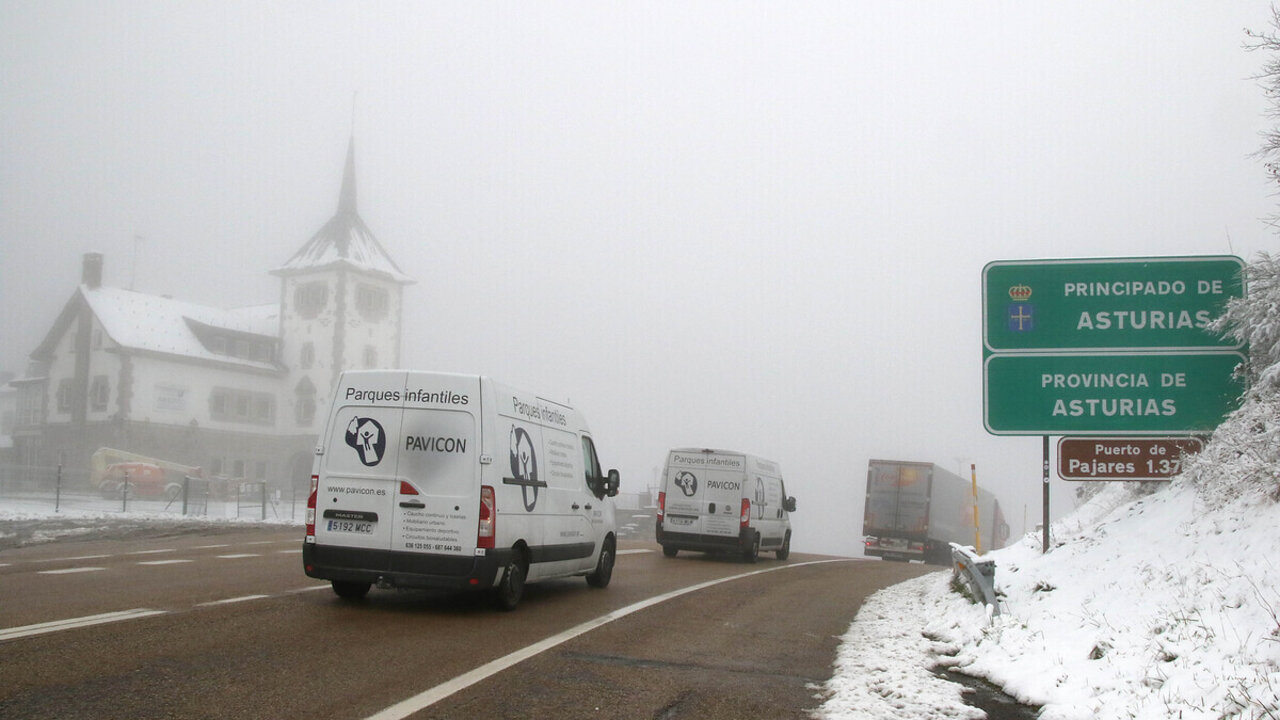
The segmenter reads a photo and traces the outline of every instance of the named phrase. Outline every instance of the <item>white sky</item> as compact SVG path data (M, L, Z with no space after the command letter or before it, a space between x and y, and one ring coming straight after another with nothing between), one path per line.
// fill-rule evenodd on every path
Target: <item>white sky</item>
M626 491L645 487L670 446L720 446L779 460L800 508L794 518L797 551L858 553L866 460L876 456L978 466L979 481L999 494L1015 534L1039 517L1040 439L989 436L982 426L980 277L987 261L1020 258L1255 253L1278 244L1261 220L1276 209L1255 151L1268 124L1256 75L1264 58L1243 51L1244 29L1266 30L1271 10L1264 2L916 3L862 2L724 3L22 3L0 2L0 369L19 372L79 280L81 254L104 252L106 283L223 307L277 301L277 268L332 215L354 114L361 215L415 285L409 286L403 364L418 368L482 373L581 406L592 425L605 464L620 469ZM1070 484L1054 482L1055 516L1069 507Z

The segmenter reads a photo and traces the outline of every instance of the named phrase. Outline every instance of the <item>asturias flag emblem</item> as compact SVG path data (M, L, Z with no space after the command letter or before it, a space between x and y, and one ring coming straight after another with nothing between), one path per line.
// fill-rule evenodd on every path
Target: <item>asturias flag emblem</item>
M1035 329L1034 305L1028 302L1032 294L1032 287L1022 284L1010 286L1008 293L1013 302L1007 306L1007 317L1008 329L1012 332L1028 332Z

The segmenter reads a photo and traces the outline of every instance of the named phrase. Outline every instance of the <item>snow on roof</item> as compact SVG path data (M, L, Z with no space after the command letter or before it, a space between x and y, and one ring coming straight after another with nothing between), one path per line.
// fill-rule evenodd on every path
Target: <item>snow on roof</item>
M278 305L265 305L225 310L117 288L80 286L80 292L109 337L121 347L273 370L278 369L275 364L213 353L203 345L189 322L232 332L260 336L273 342L278 339Z
M291 258L273 273L283 275L342 265L358 270L383 275L401 284L409 284L415 282L398 268L357 213L350 211L340 211L328 222Z
M371 232L358 214L354 150L354 136L349 143L337 211L333 217L296 253L281 267L272 274L285 275L343 265L356 270L383 275L400 284L410 284L415 282L402 272Z

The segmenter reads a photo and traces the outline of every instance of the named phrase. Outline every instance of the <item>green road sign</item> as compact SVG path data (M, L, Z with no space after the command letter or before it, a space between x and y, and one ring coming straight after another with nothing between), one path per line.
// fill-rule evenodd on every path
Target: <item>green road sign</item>
M1234 367L1245 359L1239 352L1214 351L1193 353L1030 354L1006 353L988 355L984 363L984 424L992 434L1073 435L1173 435L1211 432L1236 407L1244 386L1233 376Z
M1207 332L1204 326L1221 314L1227 299L1243 296L1242 259L1232 256L1194 256L1188 257L1006 261L991 262L983 270L984 356L994 352L1069 352L1085 350L1104 352L1136 350L1189 351L1211 348L1238 350L1240 345Z

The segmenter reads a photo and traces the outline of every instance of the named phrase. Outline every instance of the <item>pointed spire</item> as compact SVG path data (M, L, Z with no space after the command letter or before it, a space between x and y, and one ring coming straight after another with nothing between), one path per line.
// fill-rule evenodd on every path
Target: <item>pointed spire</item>
M340 196L338 210L339 214L347 213L352 214L357 214L357 200L354 158L354 133L350 138Z

